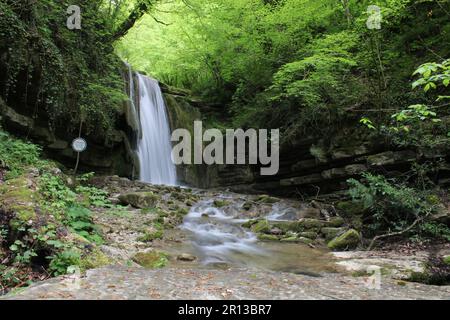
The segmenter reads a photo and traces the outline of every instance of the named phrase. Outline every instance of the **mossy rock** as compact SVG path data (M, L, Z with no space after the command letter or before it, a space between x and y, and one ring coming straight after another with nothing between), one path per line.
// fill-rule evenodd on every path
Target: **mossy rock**
M250 202L248 201L244 203L242 207L242 209L246 210L244 211L248 211L252 208L253 204Z
M152 192L133 192L135 193L130 193L124 194L119 196L119 200L120 200L122 204L129 205L140 209L154 207L157 203L159 200L159 196L155 194Z
M443 257L443 262L448 265L450 265L450 255Z
M270 231L270 225L268 221L269 220L259 220L259 221L251 226L251 230L255 233L266 233Z
M268 204L272 204L277 203L281 200L280 199L273 197L272 197L268 195L260 195L257 199L256 201L260 203Z
M338 217L333 217L328 221L327 221L326 225L329 227L333 227L337 228L338 227L342 227L345 223L344 219L342 217L336 216Z
M164 234L164 231L162 230L157 230L154 232L147 232L143 235L137 238L136 240L140 242L151 242L158 239L162 239Z
M343 216L348 217L356 216L364 214L366 210L362 202L356 201L343 201L336 204L336 207L340 212Z
M157 251L152 251L150 252L145 252L147 253L141 252L136 254L132 259L134 262L145 268L150 269L162 268L166 266L168 262L168 255L165 253Z
M353 229L351 229L339 236L338 236L332 240L328 243L328 248L329 248L333 250L344 250L353 249L357 247L361 240L361 236L359 232Z
M318 233L317 232L307 231L306 232L302 232L298 235L301 237L306 238L313 240L317 239L318 235Z
M290 236L292 237L287 237L280 240L281 242L290 243L300 243L308 245L313 243L314 242L312 239L304 237L300 237Z
M258 222L258 220L250 220L246 222L241 225L244 229L245 228L249 229Z
M83 270L87 270L97 268L108 265L112 263L111 259L98 249L95 249L90 253L82 257L80 267Z
M321 228L326 226L327 222L323 220L307 218L302 219L297 221L286 221L276 222L272 225L279 228L285 233L290 231L298 233L305 232L318 232Z
M258 237L259 240L264 241L279 241L279 239L276 235L264 234L259 234Z
M179 216L184 216L188 214L189 212L189 210L185 208L178 208L180 209L176 210L176 214Z
M213 207L220 208L225 207L229 205L230 203L229 201L223 200L214 200L213 205L215 206Z
M330 227L325 227L320 230L321 233L324 237L326 241L330 241L338 236L342 234L346 231L346 229L341 227L342 228Z
M38 206L39 197L38 193L33 191L30 187L31 181L25 177L21 177L9 180L1 187L0 202L0 208L5 212L13 214L13 217L10 221L11 228L16 229L37 219L36 210Z

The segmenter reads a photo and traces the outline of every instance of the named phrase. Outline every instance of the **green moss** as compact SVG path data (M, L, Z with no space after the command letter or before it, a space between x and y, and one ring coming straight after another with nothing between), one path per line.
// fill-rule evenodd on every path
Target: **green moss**
M160 197L152 192L133 192L135 193L130 193L121 195L119 196L119 200L124 204L133 206L133 207L142 209L145 208L150 208L155 206L159 200Z
M272 204L276 203L280 201L280 199L273 197L272 197L268 195L260 195L257 199L256 201L260 203L271 204Z
M301 232L299 235L302 237L314 240L317 239L318 235L316 232L308 231L306 232Z
M449 256L445 256L443 259L443 262L448 265L450 265L450 254Z
M268 221L266 220L259 220L256 224L252 225L251 230L256 233L265 233L269 231L270 231L270 225Z
M157 251L150 251L152 252L142 253L138 253L131 259L135 262L145 268L150 269L161 268L165 267L168 263L168 255L165 253Z
M244 203L242 207L244 210L248 211L252 208L253 204L250 202L248 201Z
M230 203L229 201L223 200L214 200L214 203L213 203L216 208L220 208L228 206Z
M277 241L280 239L275 235L263 234L259 234L258 237L259 240L264 241Z
M349 217L357 215L362 215L365 211L364 205L360 202L356 201L343 201L338 203L337 203L336 207L340 212L340 213L346 217Z
M164 234L164 231L161 229L154 232L145 232L144 235L141 236L136 239L137 241L142 242L151 242L158 239L162 239Z
M246 222L241 225L243 228L247 228L248 229L252 227L252 226L258 222L258 220L250 220Z
M328 247L333 250L341 250L352 249L356 247L359 243L361 239L361 237L359 233L355 230L351 229L349 230L343 234L335 238L328 243Z
M82 257L81 260L80 267L83 271L86 270L97 268L108 265L112 262L111 259L99 250L95 249L90 253Z

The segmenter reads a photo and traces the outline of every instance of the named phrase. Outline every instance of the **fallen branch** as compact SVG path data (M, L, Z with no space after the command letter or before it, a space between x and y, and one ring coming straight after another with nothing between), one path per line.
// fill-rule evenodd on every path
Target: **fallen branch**
M395 236L401 235L413 229L418 223L422 221L426 218L431 214L431 211L424 216L422 216L416 219L410 226L403 230L402 231L394 232L389 233L377 236L373 238L367 250L367 251L371 251L376 241L378 241L378 240L390 237Z

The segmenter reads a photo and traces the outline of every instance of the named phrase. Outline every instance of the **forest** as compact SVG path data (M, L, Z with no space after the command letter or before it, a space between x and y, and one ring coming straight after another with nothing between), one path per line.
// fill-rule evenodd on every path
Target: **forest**
M190 299L188 287L197 285L195 279L212 271L211 286L233 278L213 299L291 299L280 277L289 276L294 282L313 273L317 282L293 299L316 298L322 294L337 294L338 282L354 283L374 275L373 264L385 285L393 286L389 298L448 298L450 294L450 17L450 2L443 0L0 0L0 300L4 297L44 298L93 299ZM279 130L279 169L275 175L263 176L262 164L173 163L171 134L178 128L194 132L194 120L219 134L231 129ZM63 289L62 283L54 283L49 291L38 284L63 276L82 277L83 286L96 285L100 293L79 288ZM250 294L240 282L255 277L249 287L267 287L268 270L277 272L267 293ZM341 299L384 298L377 289L367 293L357 286L352 294ZM125 268L132 268L131 285L122 287L113 280L125 274ZM86 143L88 149L78 152L72 143L77 138ZM194 273L171 283L180 268ZM266 136L272 147L277 139ZM119 288L113 293L107 290L111 285ZM207 287L198 289L207 297Z

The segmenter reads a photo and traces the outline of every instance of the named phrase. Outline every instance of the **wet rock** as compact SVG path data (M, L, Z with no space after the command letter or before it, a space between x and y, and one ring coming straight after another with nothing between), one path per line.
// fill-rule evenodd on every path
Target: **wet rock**
M157 195L152 192L133 192L135 193L130 193L119 195L119 199L122 204L129 205L133 206L133 207L142 209L143 208L147 208L155 206L159 199L158 195Z
M257 220L250 220L246 222L241 225L244 228L250 229L248 228L250 228L258 222Z
M269 222L266 220L260 220L255 224L251 226L251 230L256 233L265 233L269 232L271 227L270 226Z
M228 201L224 200L214 200L214 202L213 203L216 208L220 208L228 206L230 203Z
M318 235L318 233L314 232L301 232L299 235L304 238L312 239L313 240L317 239Z
M252 203L250 202L245 202L242 207L242 209L247 210L245 211L249 211L252 207Z
M268 234L259 234L258 237L259 240L264 241L278 241L279 239L276 235Z
M177 260L187 262L192 262L196 260L197 258L197 257L191 254L185 253L182 254L177 256Z
M328 243L328 247L333 250L342 250L353 249L357 247L361 240L361 236L356 230L352 229L351 229L339 236L338 236L332 240Z
M165 253L157 251L151 251L149 252L140 252L135 255L132 259L132 260L141 266L148 269L162 268L163 267L168 263L168 257Z
M347 230L344 228L329 227L325 227L321 229L321 233L324 237L326 241L329 241L344 233Z
M274 228L272 229L271 229L269 233L273 235L282 235L283 233L284 232L280 229L278 228Z
M275 203L280 202L280 199L266 195L260 195L257 199L256 201L260 203L270 204L274 204Z
M317 219L321 217L321 210L317 208L309 207L307 208L305 208L299 211L298 216L298 217L303 218L312 218Z
M328 220L326 224L330 227L340 227L344 225L345 223L344 219L342 217L336 216L338 217L333 217Z

